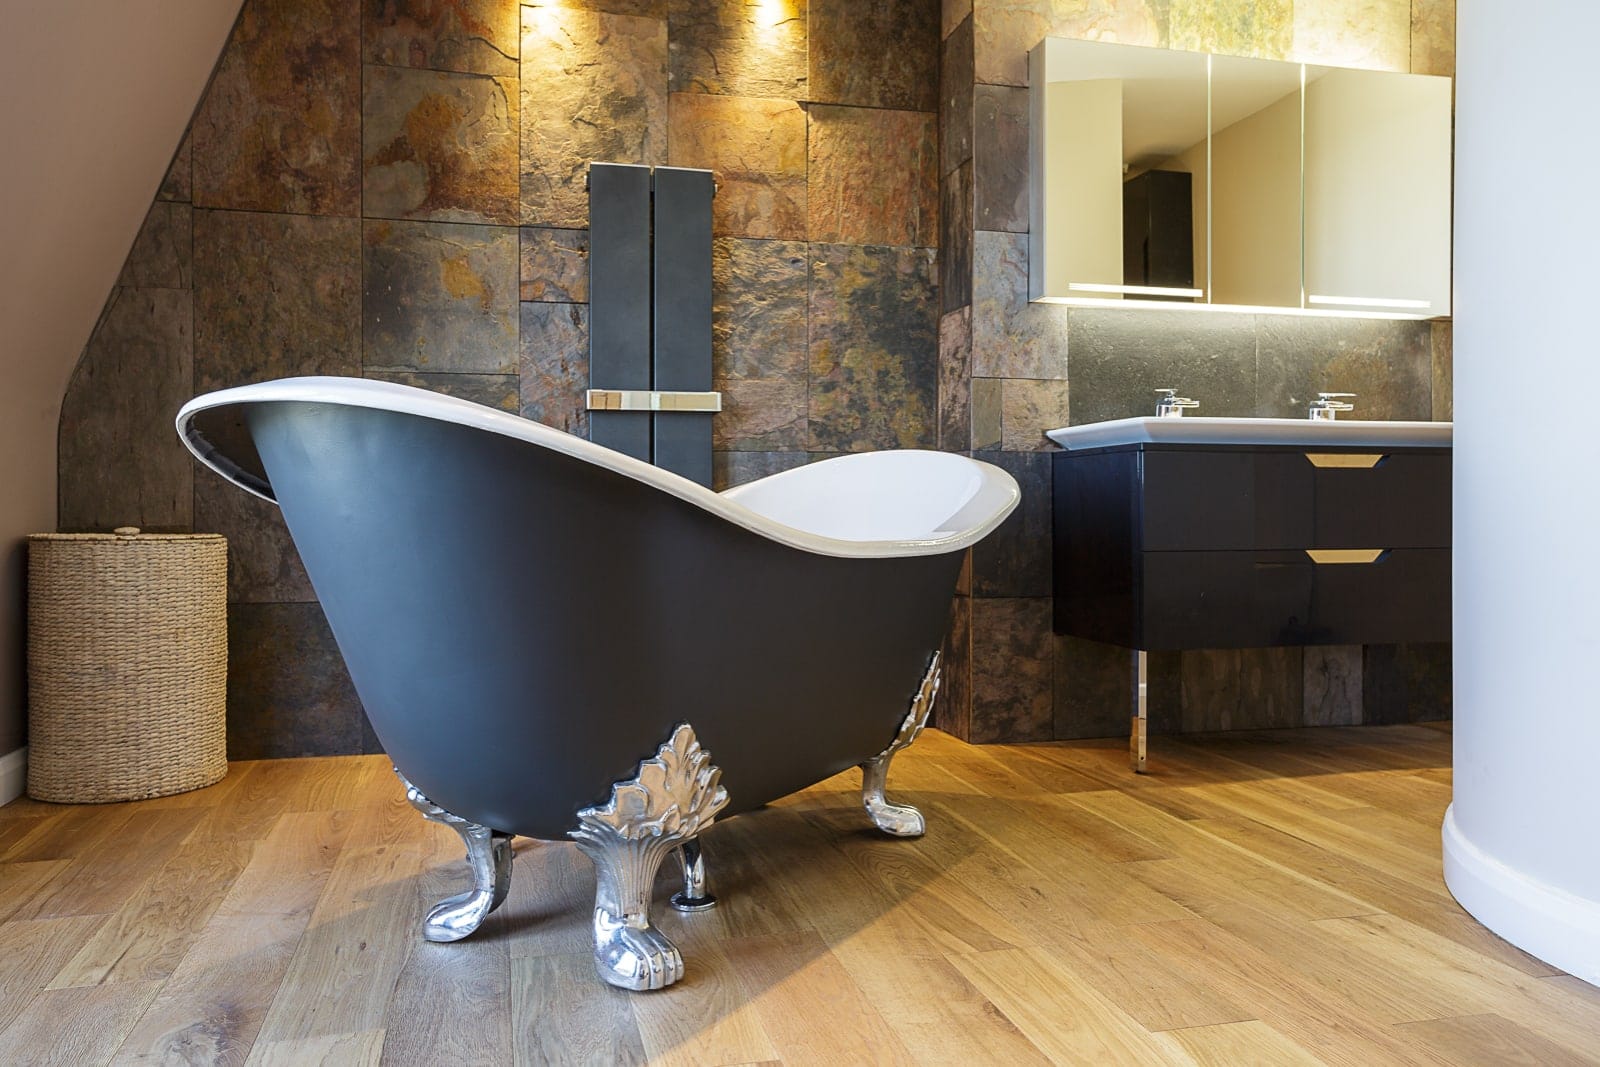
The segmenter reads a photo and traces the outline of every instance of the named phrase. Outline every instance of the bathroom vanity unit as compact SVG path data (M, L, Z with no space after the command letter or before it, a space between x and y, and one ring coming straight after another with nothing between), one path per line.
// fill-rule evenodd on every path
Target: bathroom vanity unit
M1315 422L1283 419L1131 418L1050 432L1066 450L1053 456L1055 631L1131 648L1135 691L1130 751L1135 771L1146 763L1146 652L1155 650L1450 641L1451 629L1451 428L1449 423Z

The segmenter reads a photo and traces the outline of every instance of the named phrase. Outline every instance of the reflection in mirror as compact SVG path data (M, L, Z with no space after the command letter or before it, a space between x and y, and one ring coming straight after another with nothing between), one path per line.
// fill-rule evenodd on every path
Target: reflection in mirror
M1307 66L1305 100L1305 288L1308 307L1387 309L1433 316L1450 314L1451 158L1451 91L1449 78Z
M1297 307L1301 306L1301 68L1297 64L1219 56L1213 56L1211 90L1212 125L1210 187L1212 219L1209 289L1214 304Z
M1030 256L1030 296L1195 302L1203 297L1207 215L1204 196L1207 141L1207 57L1201 54L1051 38L1032 54L1030 77L1044 92L1034 92L1029 137L1038 138L1030 155L1034 166L1031 231L1045 243L1041 255Z

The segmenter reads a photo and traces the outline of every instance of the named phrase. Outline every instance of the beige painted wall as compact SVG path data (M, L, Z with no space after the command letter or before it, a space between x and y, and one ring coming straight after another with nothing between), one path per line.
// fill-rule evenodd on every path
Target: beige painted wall
M11 209L0 262L0 755L16 749L23 742L23 537L56 526L56 423L65 386L170 161L239 8L240 0L58 0L29 6L26 15L12 20L10 54L0 74L0 139L8 162L0 171L0 201ZM83 57L88 63L63 63L63 57Z

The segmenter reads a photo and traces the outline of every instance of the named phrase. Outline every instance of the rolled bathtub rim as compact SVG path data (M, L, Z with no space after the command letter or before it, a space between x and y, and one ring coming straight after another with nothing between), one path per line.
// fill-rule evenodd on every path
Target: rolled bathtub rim
M396 412L474 428L534 444L642 482L766 538L809 553L842 558L886 558L945 554L970 547L998 527L1020 503L1020 489L1012 475L997 466L955 453L913 448L849 454L780 473L718 493L679 475L557 429L485 405L397 383L336 376L287 378L218 390L195 397L181 407L174 422L181 441L200 462L236 486L274 504L270 483L229 457L201 433L194 420L202 413L234 405L282 402L318 403ZM978 475L976 488L960 501L945 521L922 536L856 539L822 534L780 521L740 502L740 498L759 494L751 488L801 471L840 465L836 470L853 472L873 463L898 462L871 457L927 456L926 466L958 464ZM964 524L948 530L956 519Z

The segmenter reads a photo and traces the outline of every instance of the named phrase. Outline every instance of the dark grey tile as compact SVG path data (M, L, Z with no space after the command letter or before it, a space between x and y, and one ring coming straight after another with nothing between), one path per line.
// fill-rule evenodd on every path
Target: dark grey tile
M1304 708L1302 721L1305 726L1353 725L1363 722L1363 648L1357 645L1337 645L1333 646L1309 646L1304 649Z
M1054 647L1050 628L1051 606L1048 598L971 598L972 621L972 702L969 740L975 743L1020 742L1049 740L1054 728L1053 705Z
M981 597L1049 597L1052 591L1052 528L1050 456L1045 453L986 453L983 458L1007 471L1017 480L1022 496L1020 504L997 529L972 548L973 595Z
M972 684L972 634L971 630L972 598L959 595L952 599L949 623L941 654L942 665L940 690L932 713L932 724L937 728L962 740L971 740Z
M317 598L277 505L249 494L206 469L198 474L194 489L194 523L196 531L222 534L228 540L228 598L231 603L310 602Z
M939 114L940 152L940 175L947 175L957 167L973 158L974 144L974 116L973 23L969 13L946 37L941 46L939 79L940 91Z
M938 376L938 312L933 250L812 244L809 326L810 391L807 448L812 451L861 451L900 447L931 447L935 443Z
M186 203L167 202L159 199L152 204L124 264L117 285L150 288L190 289L193 285L193 209Z
M1453 421L1453 322L1446 320L1430 322L1431 356L1431 418L1437 421Z
M572 303L587 303L589 298L589 231L538 227L523 227L520 232L520 300L525 301Z
M1050 304L1031 304L1028 300L1028 235L977 230L973 239L973 372L976 377L1062 379L1068 378L1068 308Z
M807 0L793 0L780 4L752 4L744 0L668 0L667 9L671 90L751 97L806 98L808 76Z
M721 379L756 379L804 382L807 372L808 251L803 242L718 237L713 243L712 274L712 348L714 375Z
M926 0L878 0L869 4L854 0L809 0L809 98L814 101L877 108L897 108L929 112L936 110L938 76L939 10Z
M396 383L439 393L515 414L520 411L519 375L513 374L498 375L458 373L423 373L401 370L375 370L367 372L365 376L371 379Z
M978 229L1024 233L1029 229L1028 179L1029 142L1028 137L1028 89L1008 86L977 85L974 97L974 150L975 224Z
M1228 314L1205 315L1168 312L1073 309L1070 316L1072 363L1072 422L1082 424L1155 413L1156 389L1173 388L1202 404L1193 414L1204 416L1247 416L1255 414L1256 376L1255 328L1251 317Z
M519 234L516 228L445 223L373 221L364 222L363 365L368 368L495 374L515 373L518 363Z
M972 165L970 159L941 178L941 242L939 252L941 309L947 313L971 305L973 297L973 210Z
M972 448L971 310L969 306L941 317L939 341L938 448L948 451L966 452Z
M1132 714L1132 651L1121 647L1063 635L1055 635L1054 706L1054 736L1057 740L1128 736Z
M192 131L186 130L157 195L157 199L161 200L187 203L192 200L193 184L193 144Z
M1257 320L1259 362L1256 416L1302 418L1318 391L1355 392L1355 410L1342 417L1365 420L1429 420L1432 414L1432 351L1430 326L1428 322L1282 316L1260 316Z
M1196 732L1297 727L1302 720L1304 675L1302 650L1298 648L1183 651L1180 656L1183 731Z
M590 384L589 361L588 304L522 303L520 310L520 399L522 416L582 437L588 437L588 418L584 396Z
M361 232L358 220L228 211L196 211L194 220L195 338L194 386L197 392L289 376L313 374L359 375L361 363Z
M193 395L193 357L192 294L184 290L116 288L113 292L67 387L60 413L58 455L58 519L62 531L107 531L126 524L154 530L189 530L192 522L194 463L172 428L178 408Z
M1364 723L1387 724L1450 719L1453 711L1452 646L1447 643L1367 646L1364 651L1362 682Z
M783 452L714 451L712 459L713 477L712 488L718 492L803 465L808 461L808 453L796 451Z
M229 604L229 666L227 718L229 760L358 754L364 750L363 711L321 608L316 602L285 604Z

